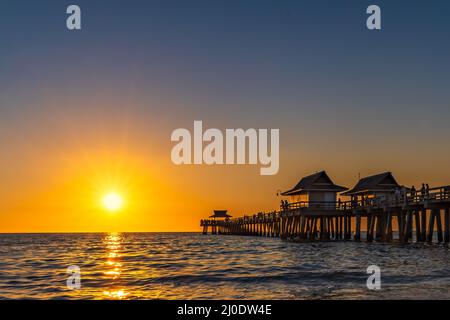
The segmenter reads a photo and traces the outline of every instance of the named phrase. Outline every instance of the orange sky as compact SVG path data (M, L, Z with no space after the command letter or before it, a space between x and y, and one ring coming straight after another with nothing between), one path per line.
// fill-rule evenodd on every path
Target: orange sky
M279 174L274 176L259 176L259 166L175 166L170 159L171 143L169 129L155 130L153 135L144 134L150 125L131 115L127 122L123 120L124 112L108 113L102 118L102 108L86 117L69 108L62 110L48 105L34 119L39 123L24 130L4 127L5 131L10 133L8 142L9 148L1 159L0 203L1 217L0 232L83 232L108 231L198 231L200 219L210 214L213 209L228 209L233 216L277 208L279 200L276 196L277 189L285 190L291 187L304 175L323 169L327 170L336 183L350 187L355 183L358 174L367 175L391 169L399 182L408 185L425 181L433 185L450 183L450 172L439 169L446 165L445 157L447 151L426 158L414 157L417 151L413 149L393 150L382 158L378 152L360 154L347 145L336 143L334 148L323 138L323 148L318 144L300 144L295 148L286 143L281 129L281 154ZM123 209L115 213L110 213L101 206L102 196L113 190L121 194L125 202ZM114 105L113 101L94 101L103 104ZM156 120L154 128L159 128L160 122Z

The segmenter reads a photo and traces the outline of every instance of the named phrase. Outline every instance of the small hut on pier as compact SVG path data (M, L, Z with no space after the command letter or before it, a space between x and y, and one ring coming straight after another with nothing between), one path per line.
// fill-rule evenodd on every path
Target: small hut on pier
M343 196L350 196L353 201L365 203L371 201L369 200L375 198L384 199L388 199L393 196L396 191L403 187L397 183L391 172L385 172L378 174L362 178L358 182L351 190L342 193Z
M210 216L209 217L209 218L213 218L213 220L229 220L232 216L228 214L227 215L227 210L214 210L214 214Z
M283 196L289 196L289 203L300 203L307 207L311 207L329 209L336 209L337 192L338 193L349 189L335 184L330 178L324 170L302 178L292 189L282 193Z

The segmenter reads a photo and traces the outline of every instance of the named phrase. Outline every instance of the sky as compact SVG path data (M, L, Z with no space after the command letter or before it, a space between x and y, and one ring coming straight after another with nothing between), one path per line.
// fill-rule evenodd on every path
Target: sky
M198 231L200 219L210 214L213 209L227 209L235 216L276 209L280 201L276 191L290 189L303 176L325 169L336 184L352 187L363 176L391 170L400 184L411 185L426 182L433 186L450 184L449 147L450 93L448 75L450 71L450 1L316 1L289 0L209 1L122 1L4 0L0 5L0 232L181 231ZM192 129L194 120L202 120L204 128L278 128L280 132L280 170L275 176L260 176L258 165L175 166L171 160L171 132L178 128ZM75 3L81 7L82 30L70 31L66 28L66 7ZM110 213L102 207L101 198L111 190L120 193L125 202L121 211ZM366 29L366 8L373 3L381 7L382 30Z

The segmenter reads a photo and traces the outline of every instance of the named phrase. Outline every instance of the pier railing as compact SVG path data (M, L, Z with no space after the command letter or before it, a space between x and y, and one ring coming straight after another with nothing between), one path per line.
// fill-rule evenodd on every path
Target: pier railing
M302 201L287 204L287 207L282 207L282 211L301 209L306 208L310 210L321 210L325 209L332 210L344 210L342 211L370 208L402 207L406 206L421 205L426 203L443 202L450 201L450 185L439 187L431 188L425 191L413 192L410 191L402 193L402 192L392 194L391 196L384 196L369 198L355 200L326 202L327 201Z
M296 209L307 208L312 210L316 209L321 210L325 209L328 210L344 210L348 202L342 202L336 201L338 202L316 201L299 201L301 202L289 203L288 202L287 208L283 208L286 210L292 210ZM347 207L350 208L350 206Z
M407 207L410 206L424 205L436 203L443 203L450 202L450 186L441 186L422 191L412 191L395 193L390 196L377 197L359 200L357 201L350 201L352 209L371 208Z

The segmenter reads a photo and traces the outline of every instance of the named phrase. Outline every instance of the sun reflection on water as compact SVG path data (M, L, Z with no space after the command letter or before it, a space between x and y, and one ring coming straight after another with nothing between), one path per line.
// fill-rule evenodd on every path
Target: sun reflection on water
M120 288L120 284L119 280L122 272L121 253L123 237L120 233L111 233L104 237L103 242L107 251L106 255L107 257L105 264L106 269L103 273L107 278L111 280L110 288L104 290L103 295L108 299L122 299L126 298L130 294L124 290L126 289Z
M117 290L113 291L103 291L103 294L109 298L112 299L122 299L126 298L129 293L128 293L123 290Z

